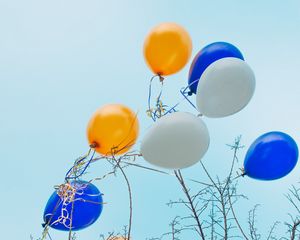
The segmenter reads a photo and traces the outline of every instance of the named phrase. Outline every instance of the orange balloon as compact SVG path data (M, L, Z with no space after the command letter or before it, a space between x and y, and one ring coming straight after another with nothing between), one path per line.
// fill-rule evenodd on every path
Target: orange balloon
M144 45L144 56L147 63L151 70L156 74L165 76L170 75L177 72L183 68L186 64L191 56L192 48L192 41L188 33L184 28L177 24L173 23L163 23L152 29L152 31L148 35L145 40Z
M102 107L96 111L90 120L88 124L87 131L87 135L89 143L94 147L97 152L103 155L116 155L124 153L128 151L135 143L137 139L139 130L139 123L136 114L132 110L125 106L120 104L110 104Z

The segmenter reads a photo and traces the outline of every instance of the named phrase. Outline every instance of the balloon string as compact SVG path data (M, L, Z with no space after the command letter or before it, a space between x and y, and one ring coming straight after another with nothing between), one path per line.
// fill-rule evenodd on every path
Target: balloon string
M69 169L65 176L65 181L67 182L72 179L77 179L83 175L86 171L89 166L92 162L95 154L95 150L93 148L93 153L92 153L90 158L88 162L84 162L88 157L90 154L92 150L92 148L90 148L87 154L84 156L75 161L74 165ZM79 175L78 172L78 171L80 171Z
M49 228L50 222L51 222L54 215L61 202L61 200L57 201L57 202L52 212L49 220L44 224L42 224L44 228L42 236L42 239L41 240L47 239L46 238L47 234L50 238L50 240L51 240L51 237L49 233Z
M181 88L180 92L183 97L184 97L183 100L182 100L173 107L172 106L171 111L173 108L175 112L176 111L175 108L184 100L186 100L195 110L200 111L197 108L188 97L191 96L192 96L193 92L190 90L188 90L191 86L192 85L197 82L200 81L198 80L200 79L196 80L189 84L188 86ZM202 116L204 115L200 113L198 116ZM165 113L165 114L169 113L169 111Z
M245 168L240 168L241 172L240 174L239 174L234 178L231 180L235 180L241 177L243 177L247 176L247 174L244 169Z
M148 110L146 111L149 117L151 117L154 122L159 118L160 118L170 113L177 112L176 108L177 108L180 103L184 100L188 102L194 109L198 111L197 107L195 106L189 98L189 96L192 96L193 92L189 90L191 86L199 81L199 79L194 81L187 86L182 88L180 91L181 95L185 98L179 102L172 107L171 107L167 110L168 106L163 104L161 100L163 89L163 81L164 79L159 75L154 75L150 80L149 88L148 101ZM156 104L154 110L151 106L152 90L152 86L153 80L157 77L159 77L162 84L162 86L159 94L157 98L156 99ZM202 116L202 114L199 115Z
M137 153L133 151L131 151L121 156L120 163L123 163L127 165L143 169L162 174L171 176L175 176L175 175L166 171L161 170L150 167L144 166L143 165L132 162L130 162L123 159L128 159L133 158L133 161L135 161L136 157L141 157L142 155L141 153ZM113 162L113 158L108 156L99 156L101 157L96 157L92 160L92 164L93 163L102 159L112 160ZM189 178L187 178L187 180L200 184L208 186L211 186L211 184L210 184L193 179ZM95 180L101 180L107 177L107 176L115 174L115 171L111 171L103 176L104 177L96 178L90 181L91 182ZM109 163L111 162L109 161L108 161Z
M188 97L191 96L192 96L193 92L190 90L188 90L193 84L199 81L199 79L198 79L194 81L187 86L182 88L180 91L180 92L192 107L198 111L197 107L190 101Z
M152 113L151 106L151 102L152 86L152 82L155 77L157 77L157 75L154 75L150 80L149 86L148 101L148 108L147 112L148 116L150 116L155 123L155 120L157 119L154 118Z
M149 88L148 101L148 110L146 111L148 116L151 117L154 122L159 118L171 112L175 112L175 106L167 111L165 110L169 107L168 106L163 104L161 100L162 95L163 91L163 82L164 78L162 76L158 75L154 75L150 80ZM151 108L152 89L152 84L153 80L157 77L159 77L161 84L161 89L158 96L157 95L155 106L154 108Z
M72 240L72 234L73 220L74 206L74 204L75 200L73 199L71 207L71 215L70 222L69 235L69 239L67 240Z
M131 166L137 167L140 168L147 170L153 171L154 172L159 173L170 176L175 176L175 174L172 174L168 172L161 170L149 167L144 166L139 164L131 163L127 161L122 161L122 162ZM196 180L189 178L187 178L187 180L197 183L208 186L213 186L210 184L206 183Z
M77 177L78 178L82 176L84 174L91 163L93 159L95 154L95 150L94 149L90 159L86 165L83 170Z
M52 238L49 232L47 232L47 234L50 240L52 240Z
M51 225L58 224L58 223L64 225L64 227L69 229L69 239L72 232L73 224L73 219L74 205L75 201L81 201L88 202L94 204L105 204L104 202L100 203L86 200L80 197L76 197L76 195L80 195L79 196L84 194L84 190L88 185L89 184L84 184L79 187L75 184L73 187L70 183L67 183L63 184L59 185L61 186L56 187L57 190L57 194L60 198L60 203L62 203L62 206L60 215L55 221L51 223ZM69 204L72 204L71 214L68 210L67 207ZM47 224L49 225L53 216L55 216L53 212L50 219ZM92 196L98 196L96 195L89 195Z
M175 176L175 175L165 171L149 167L134 163L123 160L120 163L128 164L127 165L140 168L154 172L162 174L171 176ZM75 176L76 177L68 177L68 179L75 179L83 175L87 169L90 164L104 158L109 159L111 158L107 156L96 157L95 159L95 151L93 151L93 153L90 159L86 165L85 165L84 169L80 174ZM127 153L120 157L123 158L138 157L143 156L139 153L134 153L130 152L132 153ZM189 178L187 180L204 185L209 186L211 186L211 184L210 184L193 179ZM101 180L105 178L110 175L114 174L116 172L112 171L100 178L96 178L90 181L91 182L95 180ZM242 173L231 180L234 180L240 177L244 177L246 174L243 170Z
M151 107L151 102L152 88L152 84L153 80L157 77L159 77L159 75L154 75L150 80L149 88L148 105L148 110L147 112L150 117L151 117L154 122L155 122L157 117L156 112L156 110L153 110ZM157 102L158 102L162 94L162 86L159 94L157 98ZM161 83L163 84L162 81ZM157 106L157 103L156 104Z
M73 173L74 174L77 168L78 167L79 167L82 162L89 156L91 149L92 148L90 148L87 154L84 155L84 156L77 159L74 164L68 171L65 176L65 180L67 181L70 177L71 173L72 175L71 170Z

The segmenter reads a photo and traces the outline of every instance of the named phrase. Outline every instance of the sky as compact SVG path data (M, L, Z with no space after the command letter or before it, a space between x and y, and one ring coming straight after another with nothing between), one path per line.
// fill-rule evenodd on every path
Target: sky
M142 51L144 38L152 27L162 22L175 22L185 27L193 41L193 57L204 45L217 41L226 41L238 46L256 76L256 90L252 100L247 107L235 115L220 119L204 118L211 136L210 148L202 160L213 176L225 176L228 170L232 153L226 144L232 142L236 136L242 135L242 143L246 146L239 153L241 167L247 148L262 133L274 130L288 132L299 144L300 140L299 108L300 92L299 74L300 58L300 2L296 0L242 1L238 0L216 1L204 1L154 0L150 1L58 0L47 1L43 0L0 0L0 130L1 176L2 187L0 202L0 224L2 239L29 239L31 233L35 237L41 236L41 226L44 207L56 184L62 183L66 172L76 158L89 150L85 134L87 122L96 109L107 103L122 103L139 112L141 132L135 149L139 150L139 143L152 123L146 114L148 84L152 74L145 64ZM160 175L138 169L128 169L128 175L131 180L134 197L133 239L144 239L161 235L168 230L168 224L173 217L185 213L184 209L167 207L166 202L183 196L180 187L174 177ZM257 181L246 177L240 180L239 190L250 198L241 204L238 212L242 222L246 222L248 210L258 202L258 225L264 233L276 220L283 222L289 219L287 213L294 211L284 196L291 185L299 183L299 163L292 173L283 179L271 182ZM78 233L79 239L97 240L99 236L113 230L118 231L128 222L128 202L126 186L121 178L110 178L96 185L104 194L104 199L107 203L99 220L92 226ZM186 85L191 59L182 71L167 78L165 82L165 102L174 103L181 99L179 90ZM206 179L198 163L193 167L183 170L184 176L196 179ZM107 170L103 163L96 163L90 170L91 177L101 175ZM52 230L53 239L67 239L67 234ZM180 111L196 112L187 104L181 104ZM138 163L148 165L142 158Z

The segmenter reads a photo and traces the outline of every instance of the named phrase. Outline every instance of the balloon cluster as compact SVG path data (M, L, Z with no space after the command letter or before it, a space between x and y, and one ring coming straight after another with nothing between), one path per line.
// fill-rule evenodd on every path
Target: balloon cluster
M174 170L190 167L200 161L208 150L210 142L209 132L202 117L217 118L228 116L240 111L248 104L254 94L255 86L255 79L254 74L250 67L244 60L242 53L234 45L224 42L215 42L203 48L195 57L191 65L188 78L188 86L179 91L189 103L198 110L199 114L195 115L191 113L176 111L178 104L170 108L162 103L161 99L162 91L157 98L155 107L151 109L151 86L153 79L157 76L163 85L165 77L181 70L188 62L192 52L192 41L187 31L176 23L164 23L155 27L146 37L144 45L144 54L146 62L155 75L150 82L148 105L148 113L155 122L143 138L140 148L140 153L134 154L128 152L137 141L139 130L139 124L136 113L126 106L119 104L112 104L106 105L97 110L91 118L87 127L87 136L90 147L89 153L77 160L67 173L63 184L59 185L49 199L45 208L44 215L45 226L66 231L83 229L94 223L100 216L103 206L102 194L91 181L85 181L81 179L90 164L100 159L106 159L116 167L120 167L121 157L141 156L150 163L156 166ZM280 178L291 172L298 160L298 150L296 142L287 134L280 132L269 132L256 139L250 147L245 158L243 175L262 180L272 180ZM194 93L196 97L196 105L190 98ZM101 157L95 158L95 152L99 153Z
M249 102L254 94L255 86L255 76L250 66L246 63L242 54L238 48L228 42L214 42L201 49L193 60L189 70L188 85L181 92L187 101L199 111L198 117L190 113L177 112L173 106L168 110L162 103L156 105L154 110L149 107L148 112L154 121L158 120L147 133L141 143L141 152L145 160L157 166L172 169L181 169L191 166L200 161L208 149L210 139L208 129L200 116L205 116L211 118L219 118L229 116L242 110ZM298 157L298 148L294 140L286 134L281 132L269 132L256 139L249 149L244 162L244 170L242 174L256 179L267 180L274 180L285 176L295 167ZM192 42L190 36L184 28L174 23L164 23L154 27L146 38L144 45L144 54L146 62L154 74L163 82L165 76L178 72L187 64L192 50ZM196 93L196 105L188 98ZM161 101L161 92L157 100Z

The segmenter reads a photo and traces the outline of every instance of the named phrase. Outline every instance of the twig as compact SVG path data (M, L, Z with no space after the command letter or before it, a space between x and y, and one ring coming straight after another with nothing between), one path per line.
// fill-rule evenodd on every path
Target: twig
M205 235L203 231L201 223L193 202L189 193L189 191L187 188L180 170L174 171L176 177L181 185L186 196L188 200L189 206L190 204L190 209L192 212L194 218L197 224L198 229L197 231L200 236L201 236L202 240L205 240Z
M119 160L115 159L115 157L116 156L112 155L113 159L115 160L116 164L120 170L126 182L127 188L128 188L129 200L129 209L130 207L129 219L128 232L127 239L130 240L131 233L132 221L133 204L132 201L132 193L130 183L123 169L120 165L121 158L120 156Z

